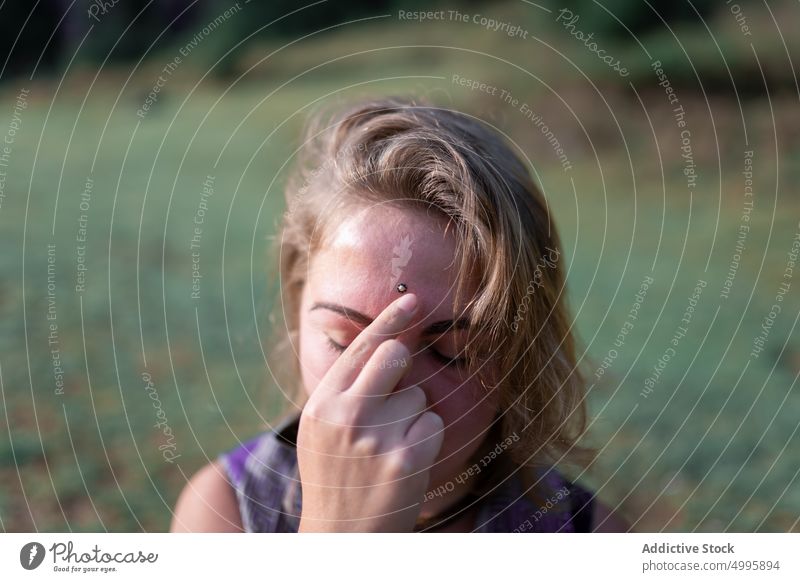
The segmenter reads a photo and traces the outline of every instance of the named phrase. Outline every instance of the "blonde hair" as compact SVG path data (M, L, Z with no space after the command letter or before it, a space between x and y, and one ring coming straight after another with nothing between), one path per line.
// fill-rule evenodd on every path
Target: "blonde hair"
M583 378L576 364L575 345L566 308L560 242L545 200L521 159L499 133L466 114L399 98L363 102L327 117L320 114L311 120L286 192L287 210L277 237L283 325L276 325L270 356L276 373L293 386L296 407L304 403L297 359L299 304L309 261L336 223L341 211L363 203L388 202L438 211L453 226L457 241L458 278L454 305L461 305L472 273L478 273L478 289L469 305L466 351L467 369L476 375L483 387L497 386L502 420L501 437L518 436L509 449L512 461L522 466L569 459L585 465L594 451L576 444L587 428ZM499 377L480 364L491 361Z

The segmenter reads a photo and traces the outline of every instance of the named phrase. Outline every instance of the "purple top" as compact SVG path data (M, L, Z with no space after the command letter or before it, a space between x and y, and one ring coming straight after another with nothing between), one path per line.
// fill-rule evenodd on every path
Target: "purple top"
M244 529L248 532L270 532L295 533L298 529L302 503L295 444L300 414L288 418L271 430L267 431L218 456L235 491ZM548 491L549 495L542 494L543 503L537 503L524 494L526 490L517 471L512 476L489 489L476 500L478 506L474 532L588 532L592 530L591 520L595 495L576 483L571 483L554 468L540 468L538 474L543 491Z

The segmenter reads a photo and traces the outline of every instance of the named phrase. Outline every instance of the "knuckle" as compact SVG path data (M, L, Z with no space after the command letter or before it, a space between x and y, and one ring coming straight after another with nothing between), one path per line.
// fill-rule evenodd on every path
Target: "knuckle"
M424 414L428 417L427 419L434 433L442 431L445 427L444 426L444 422L441 416L431 411L428 411Z
M321 429L339 431L346 430L351 428L358 423L358 408L351 405L347 399L341 398L337 400L310 400L304 407L302 415L305 417L307 423L315 426Z
M356 439L353 443L352 448L354 455L360 457L371 457L377 455L380 450L380 441L374 434L365 434Z
M408 388L409 395L414 409L422 409L426 408L427 404L427 397L425 392L419 385L415 385Z
M405 360L410 356L410 352L406 346L399 340L393 338L385 341L380 345L379 349L381 357L385 359L400 360Z
M303 408L302 414L304 422L314 422L324 417L325 410L324 402L322 402L318 399L310 399Z
M405 313L398 307L396 306L392 309L388 309L384 321L386 326L391 327L396 326L398 322L402 321L405 315Z
M442 418L436 413L429 411L424 411L417 421L419 424L421 438L421 442L428 442L432 436L433 437L442 432L444 428L444 424Z
M331 423L335 424L338 430L354 430L359 424L359 412L354 406L338 406L330 416Z
M396 411L402 418L415 417L427 408L427 397L423 389L416 385L412 385L397 391L392 397L390 401L393 402Z
M369 349L368 342L361 338L360 338L351 346L352 350L347 354L346 361L353 365L360 361L362 361L366 355Z
M400 449L394 451L387 456L385 467L387 474L390 478L400 478L408 475L413 472L414 466L413 457L409 449Z

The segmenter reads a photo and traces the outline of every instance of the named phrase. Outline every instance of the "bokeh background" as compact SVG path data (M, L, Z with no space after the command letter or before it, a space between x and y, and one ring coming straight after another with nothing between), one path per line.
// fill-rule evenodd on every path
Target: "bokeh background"
M800 531L800 370L798 238L800 215L800 118L798 80L800 5L791 0L650 2L646 0L473 2L169 0L101 2L41 0L0 2L0 481L0 527L5 531L166 531L177 495L190 475L215 456L268 426L282 404L281 390L271 381L263 350L278 282L268 244L283 210L282 189L303 122L313 109L371 95L413 95L469 112L502 129L525 151L562 232L570 302L589 384L592 442L602 452L589 472L563 467L642 531ZM406 16L417 10L442 10L443 19L423 21Z

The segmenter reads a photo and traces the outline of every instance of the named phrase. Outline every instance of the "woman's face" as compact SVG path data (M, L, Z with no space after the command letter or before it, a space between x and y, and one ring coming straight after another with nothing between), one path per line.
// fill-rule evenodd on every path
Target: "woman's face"
M415 323L397 337L412 353L412 362L395 391L416 384L426 392L429 408L444 420L445 434L441 452L430 474L430 488L442 484L459 473L482 441L496 413L496 390L487 395L475 376L470 377L458 361L465 344L465 330L441 324L453 320L456 275L455 240L451 229L446 232L444 219L424 211L385 205L360 207L337 226L322 249L311 259L301 301L299 353L304 389L309 396L340 354L331 342L343 346L349 345L364 327L398 296L397 285L403 282L419 299L419 308ZM457 312L463 314L463 303Z

